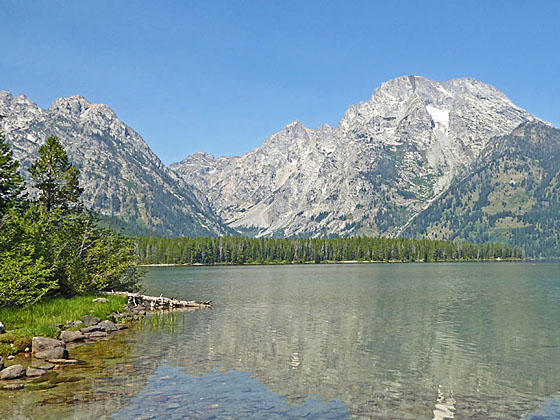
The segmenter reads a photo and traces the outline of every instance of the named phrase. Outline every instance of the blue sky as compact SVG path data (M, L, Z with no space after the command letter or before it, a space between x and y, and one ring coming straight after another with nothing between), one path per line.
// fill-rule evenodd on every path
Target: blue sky
M165 164L180 160L190 153L205 151L218 155L238 155L256 148L270 135L295 119L312 128L325 123L336 125L349 104L366 100L381 82L403 75L416 74L439 80L471 76L496 86L527 111L560 126L560 1L307 1L134 1L28 1L0 0L0 88L25 94L44 108L58 97L79 94L94 102L106 103L116 111L118 116L140 133Z

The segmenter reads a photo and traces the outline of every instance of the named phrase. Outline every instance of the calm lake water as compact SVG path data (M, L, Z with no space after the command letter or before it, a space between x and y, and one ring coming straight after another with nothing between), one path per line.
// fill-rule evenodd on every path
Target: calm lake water
M476 263L467 264L397 264L163 268L150 268L144 283L148 294L214 301L214 309L157 315L108 341L71 349L70 354L89 363L65 369L58 377L77 381L38 391L0 392L0 418L154 418L185 419L269 418L468 419L515 419L546 420L560 418L560 293L560 264Z

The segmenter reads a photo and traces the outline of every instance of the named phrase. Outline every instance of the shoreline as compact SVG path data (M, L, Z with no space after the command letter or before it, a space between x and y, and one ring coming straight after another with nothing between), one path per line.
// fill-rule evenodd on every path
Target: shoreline
M180 310L193 310L212 307L211 302L183 301L161 296L157 297L127 292L104 292L105 296L118 296L127 299L118 312L113 312L105 316L92 316L83 311L80 319L65 321L67 323L55 325L58 331L55 338L41 335L33 336L30 346L18 350L11 343L13 353L5 357L0 355L0 391L15 391L25 389L32 391L52 388L62 381L57 377L60 370L75 365L82 365L89 361L72 359L68 351L84 345L111 339L119 332L127 329L136 321L144 319L147 315ZM92 304L110 305L107 297L96 297L91 300ZM12 329L4 332L13 333Z
M354 260L332 261L323 261L316 263L313 261L298 262L290 261L283 262L243 263L239 264L229 263L216 263L212 264L194 263L182 263L138 264L137 267L203 267L226 266L234 266L238 267L249 266L274 266L297 265L328 265L359 264L429 264L433 263L437 264L450 263L472 263L493 262L497 263L512 262L533 262L540 261L545 262L549 260L545 260L511 259L513 258L503 259L498 258L496 259L470 260L453 260L431 261L427 262L423 261L401 261L397 260L385 261L372 260L364 261Z

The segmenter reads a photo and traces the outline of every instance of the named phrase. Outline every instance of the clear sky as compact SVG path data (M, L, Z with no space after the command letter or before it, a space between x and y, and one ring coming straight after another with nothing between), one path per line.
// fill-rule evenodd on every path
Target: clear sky
M335 127L349 104L366 100L380 83L398 76L413 74L439 80L473 76L502 90L518 105L559 127L560 123L560 1L498 1L425 1L288 1L99 1L30 1L0 0L0 88L27 95L41 107L47 107L58 97L79 94L94 102L109 104L122 120L139 132L165 164L180 160L190 153L205 151L218 155L238 155L256 148L270 135L295 119L312 128L327 122Z

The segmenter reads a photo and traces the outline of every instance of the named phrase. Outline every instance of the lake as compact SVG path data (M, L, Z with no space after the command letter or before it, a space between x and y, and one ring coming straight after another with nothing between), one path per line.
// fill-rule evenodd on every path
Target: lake
M147 418L185 419L269 418L460 419L515 419L546 420L560 417L560 265L519 263L444 263L438 264L355 264L225 267L150 267L145 280L146 294L214 301L214 309L176 312L151 317L111 340L71 349L70 354L89 363L65 369L63 376L77 382L60 383L54 388L37 391L0 392L0 418Z

